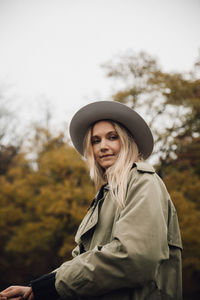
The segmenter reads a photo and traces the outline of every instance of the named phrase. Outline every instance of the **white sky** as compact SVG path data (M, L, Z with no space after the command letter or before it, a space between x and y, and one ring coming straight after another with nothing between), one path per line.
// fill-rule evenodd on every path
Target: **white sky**
M35 119L47 99L50 101L57 124L69 120L74 112L82 105L95 100L107 100L110 93L111 81L106 78L103 70L100 65L113 58L113 56L131 49L137 52L143 50L157 58L161 66L166 71L190 71L197 57L200 46L200 0L51 0L0 0L0 86L7 86L8 93L13 99L13 107L18 104L18 113L25 122Z

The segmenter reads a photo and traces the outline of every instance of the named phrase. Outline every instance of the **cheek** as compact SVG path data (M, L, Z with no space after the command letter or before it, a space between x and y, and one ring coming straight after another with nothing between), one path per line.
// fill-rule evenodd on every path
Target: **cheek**
M94 146L96 145L93 145L92 150L93 150L93 154L96 160L97 152L97 147Z
M115 146L116 152L119 153L120 151L121 146L120 141L117 141L116 145Z

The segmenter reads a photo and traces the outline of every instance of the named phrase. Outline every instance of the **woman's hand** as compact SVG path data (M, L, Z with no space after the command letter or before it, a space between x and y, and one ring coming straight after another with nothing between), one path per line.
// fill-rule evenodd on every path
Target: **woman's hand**
M1 292L0 295L0 300L20 300L25 299L30 300L34 300L34 297L33 292L31 287L21 286L11 286Z

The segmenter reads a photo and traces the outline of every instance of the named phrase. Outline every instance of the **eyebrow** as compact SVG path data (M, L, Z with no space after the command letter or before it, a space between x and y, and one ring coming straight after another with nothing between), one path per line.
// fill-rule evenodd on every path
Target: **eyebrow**
M112 131L110 131L106 133L107 135L112 134L113 134L113 133L118 135L118 133L114 130ZM91 138L95 137L99 137L99 135L95 134L97 135L92 135Z

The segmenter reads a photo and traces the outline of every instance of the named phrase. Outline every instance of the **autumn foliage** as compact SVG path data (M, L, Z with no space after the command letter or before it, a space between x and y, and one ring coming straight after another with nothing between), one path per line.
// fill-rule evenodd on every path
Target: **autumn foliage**
M200 291L199 283L200 281L200 80L196 75L195 70L187 74L163 72L154 58L144 52L137 54L131 51L123 55L119 56L104 65L108 77L116 82L120 81L122 88L114 92L113 96L113 100L127 104L143 114L153 130L155 141L154 153L158 159L155 166L159 175L162 177L169 191L178 213L183 244L183 294L185 300L190 300L199 299Z
M71 251L74 246L74 234L95 193L93 184L89 178L87 167L78 154L62 134L52 135L46 128L36 128L34 137L32 141L32 148L26 149L14 146L0 145L0 285L1 289L11 284L27 284L29 280L51 271L71 256ZM144 53L137 54L129 53L117 59L104 65L109 78L119 80L122 84L122 88L115 91L113 95L113 100L122 102L134 108L144 116L152 128L155 139L154 158L156 170L165 182L177 210L179 219L183 243L183 288L185 300L199 299L200 289L199 285L200 279L200 80L193 74L167 73L162 71L155 59Z
M37 153L37 157L34 161L27 159L25 153L20 152L13 154L9 147L4 149L2 155L6 157L10 154L10 160L7 159L7 169L3 165L3 171L0 177L0 235L1 247L0 264L1 280L1 287L14 283L26 283L32 278L39 276L56 268L64 260L71 258L71 251L75 245L74 241L74 237L77 227L86 211L94 194L93 186L89 178L87 169L83 161L75 150L64 140L62 135L55 137L50 137L48 132L48 137L40 146L41 150ZM41 130L37 133L44 136L45 130Z

